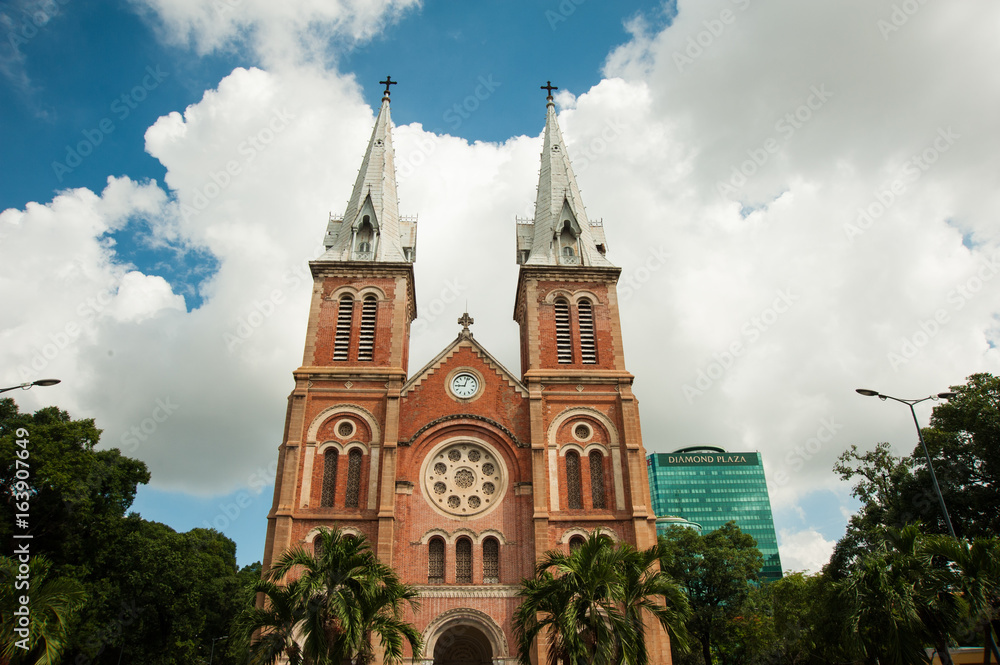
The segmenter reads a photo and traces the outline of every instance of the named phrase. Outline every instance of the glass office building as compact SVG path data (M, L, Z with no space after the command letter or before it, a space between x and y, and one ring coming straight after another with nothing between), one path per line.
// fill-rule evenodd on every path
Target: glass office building
M760 453L754 452L730 452L714 447L684 448L672 453L649 454L647 458L648 472L653 507L657 518L671 516L699 524L706 534L719 528L731 519L744 531L755 538L764 560L761 578L772 580L781 578L781 566L769 497ZM670 529L671 521L657 519L657 531Z

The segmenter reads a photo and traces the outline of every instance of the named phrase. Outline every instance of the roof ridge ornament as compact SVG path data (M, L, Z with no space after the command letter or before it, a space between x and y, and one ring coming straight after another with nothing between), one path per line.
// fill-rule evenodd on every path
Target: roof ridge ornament
M467 311L457 321L463 328L459 335L461 338L465 339L472 338L473 335L469 328L470 325L474 324L474 319L470 317Z
M398 84L398 81L391 81L391 76L387 75L385 81L379 81L379 84L385 85L385 90L383 96L383 100L388 100L390 96L390 86Z
M545 86L540 86L540 89L548 90L547 101L552 103L554 100L552 93L553 89L554 90L560 89L556 86L552 86L550 79Z

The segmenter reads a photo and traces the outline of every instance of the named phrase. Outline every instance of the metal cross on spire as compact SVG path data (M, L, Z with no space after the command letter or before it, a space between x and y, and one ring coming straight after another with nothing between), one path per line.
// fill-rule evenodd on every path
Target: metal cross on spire
M540 89L547 89L548 93L547 99L553 100L552 91L559 88L556 86L552 86L551 81L547 81L547 85L543 86L540 86Z
M390 86L399 83L396 81L392 81L390 76L387 74L386 80L378 82L382 85L386 86L384 93L386 97L390 96Z

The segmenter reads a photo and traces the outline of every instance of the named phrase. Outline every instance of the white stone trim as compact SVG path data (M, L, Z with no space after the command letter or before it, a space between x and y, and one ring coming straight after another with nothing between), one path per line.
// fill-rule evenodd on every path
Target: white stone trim
M464 625L469 625L480 630L490 643L493 659L506 658L508 654L508 645L502 629L492 617L484 612L471 608L455 608L444 612L435 617L424 631L423 637L426 653L433 654L437 641L445 632L451 628ZM499 594L481 595L474 593L474 588L454 596L438 596L441 597L508 597ZM421 596L432 597L431 593L425 593L421 592ZM512 591L511 595L516 595L516 586ZM501 589L489 589L495 593Z
M444 539L447 544L455 544L458 538L462 536L468 537L472 540L473 544L481 545L486 538L492 537L497 539L500 545L506 545L507 541L503 533L495 529L487 529L478 533L471 529L462 527L453 532L449 532L441 528L435 527L425 532L420 538L419 543L423 545L429 544L430 540L435 537L440 537Z
M424 533L419 542L423 545L428 545L431 539L435 537L440 537L444 539L445 543L448 543L450 536L448 532L439 528L433 528Z
M372 443L376 445L381 442L382 435L381 430L374 416L364 408L350 404L337 404L326 408L315 417L310 424L306 435L305 444L315 444L319 429L330 417L342 413L348 413L357 416L367 423L372 435Z
M592 530L588 530L581 527L573 527L565 531L557 542L560 544L568 544L571 538L575 536L580 536L585 539L589 538L590 534ZM600 533L608 536L615 542L621 541L618 535L612 528L605 526L600 526L595 529Z

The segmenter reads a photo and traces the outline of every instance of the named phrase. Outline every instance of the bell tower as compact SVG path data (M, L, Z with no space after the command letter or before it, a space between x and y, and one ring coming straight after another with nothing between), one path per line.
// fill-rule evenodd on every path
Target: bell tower
M265 570L284 549L309 540L316 527L335 522L366 534L379 548L380 556L390 561L393 493L381 491L393 486L396 440L399 418L399 392L407 375L410 324L416 315L413 264L415 257L416 218L401 217L398 211L391 129L389 86L396 83L387 77L380 109L344 216L330 216L324 241L326 252L309 264L314 281L302 365L293 372L296 386L289 397L284 435L279 454L274 500L269 519L263 566Z

